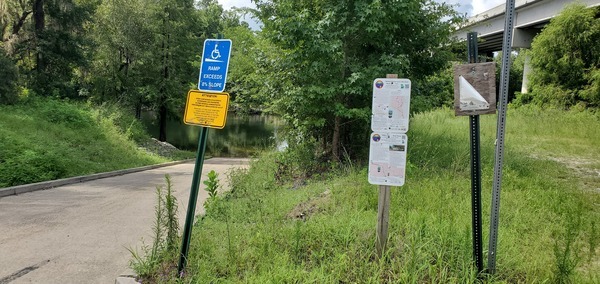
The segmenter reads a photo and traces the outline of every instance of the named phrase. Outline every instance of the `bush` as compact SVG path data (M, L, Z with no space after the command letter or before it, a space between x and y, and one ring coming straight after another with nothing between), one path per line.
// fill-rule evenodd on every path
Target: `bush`
M0 163L0 187L12 186L16 185L25 184L57 179L63 177L67 173L68 169L62 160L59 154L51 152L45 152L38 150L25 150L22 154L11 157L5 160Z
M418 80L413 86L411 101L411 113L418 113L432 110L433 109L444 106L452 106L454 98L454 85L452 68L449 67L433 75L428 76L423 80Z
M531 64L533 68L530 78L533 98L532 102L542 105L548 104L562 108L567 108L580 104L597 107L600 105L600 77L598 69L600 65L600 21L597 17L599 12L598 8L586 8L584 4L577 3L567 6L559 16L555 17L533 41L531 53Z
M517 93L517 97L514 102L516 106L531 103L541 107L549 107L565 109L576 104L578 100L577 91L564 89L556 85L551 84L549 85L545 85L539 86L531 91L530 93Z

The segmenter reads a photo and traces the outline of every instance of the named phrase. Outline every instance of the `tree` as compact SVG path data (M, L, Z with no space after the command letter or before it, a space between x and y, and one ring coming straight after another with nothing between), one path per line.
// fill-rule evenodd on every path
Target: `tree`
M170 0L161 1L156 12L157 29L158 39L156 43L159 57L156 66L160 67L161 78L156 82L155 88L157 92L154 101L158 110L159 130L159 141L166 141L166 128L167 118L171 112L177 117L183 115L180 107L184 105L185 95L189 89L196 85L198 66L194 66L193 59L199 56L201 52L198 48L205 39L221 31L221 22L223 10L216 0L201 0L196 7L192 0Z
M205 38L212 37L221 31L221 23L223 10L216 0L202 0L196 6L192 0L168 0L164 1L146 0L113 0L102 2L96 15L96 27L93 33L97 48L94 64L93 97L101 101L108 100L115 100L135 109L138 118L143 107L156 111L159 128L159 140L163 141L167 139L167 121L169 117L181 117L187 91L195 86L200 59L202 42Z
M532 92L529 98L539 104L549 104L561 107L569 107L579 103L593 107L600 107L600 75L600 44L600 21L598 17L600 9L596 7L588 9L582 4L573 4L566 7L558 16L554 18L534 40L532 44L531 57L531 63L533 70L530 78Z
M96 5L96 0L57 0L53 1L41 0L5 0L0 6L2 41L9 56L19 67L24 75L28 77L25 81L32 88L42 95L73 96L77 90L76 70L87 63L84 53L85 38L84 27L91 16Z
M329 0L258 0L257 4L259 17L265 25L263 31L268 39L281 50L279 59L287 71L280 80L290 80L291 88L277 90L273 106L299 134L294 137L315 137L334 160L340 160L343 148L351 154L364 147L369 127L372 79L396 72L401 76L415 79L429 75L444 67L451 55L444 47L449 41L452 23L458 18L450 6L426 0L398 1L348 0L339 1Z

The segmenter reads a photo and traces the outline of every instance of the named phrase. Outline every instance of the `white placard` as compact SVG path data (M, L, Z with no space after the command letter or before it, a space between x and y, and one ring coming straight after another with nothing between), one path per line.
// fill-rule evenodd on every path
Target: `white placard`
M373 132L384 131L396 131L402 133L407 133L409 125L409 112L411 88L411 81L407 79L378 78L373 81L373 94L372 109L371 128Z
M377 185L402 186L405 181L405 177L407 145L407 135L402 133L394 132L375 132L371 134L370 145L368 178L369 183Z
M489 104L479 93L463 76L459 76L459 98L460 100L459 105L460 111L479 110L486 110L490 108Z

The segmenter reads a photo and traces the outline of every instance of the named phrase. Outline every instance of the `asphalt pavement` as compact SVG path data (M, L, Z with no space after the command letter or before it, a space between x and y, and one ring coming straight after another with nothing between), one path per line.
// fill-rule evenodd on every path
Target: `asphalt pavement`
M140 250L143 243L150 244L156 199L155 186L164 185L164 175L170 174L179 205L179 216L181 227L183 227L193 173L194 163L190 162L150 170L30 192L0 198L0 284L37 283L114 283L116 277L127 270L131 255L128 249ZM204 162L202 181L210 170L214 170L219 173L219 177L226 189L226 173L230 168L247 167L249 159L212 158ZM203 213L202 203L208 196L202 184L195 214Z

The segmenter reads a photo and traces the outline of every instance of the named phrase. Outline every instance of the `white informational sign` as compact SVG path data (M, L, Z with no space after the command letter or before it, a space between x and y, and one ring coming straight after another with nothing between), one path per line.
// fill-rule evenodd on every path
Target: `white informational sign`
M459 107L461 111L478 110L486 110L490 108L489 104L480 94L463 76L459 76Z
M370 144L369 161L368 180L370 184L393 186L402 186L405 181L406 159L407 161L407 135L399 132L375 132L371 134Z
M373 132L382 131L396 131L402 133L407 133L409 125L409 112L411 88L411 81L407 79L378 78L373 81L373 94L372 111L371 128Z

